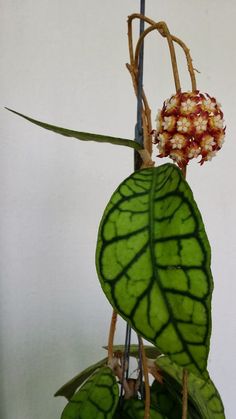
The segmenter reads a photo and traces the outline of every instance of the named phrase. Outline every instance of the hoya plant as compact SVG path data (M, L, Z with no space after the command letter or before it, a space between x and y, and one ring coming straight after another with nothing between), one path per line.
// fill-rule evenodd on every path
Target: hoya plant
M171 34L166 24L147 18L144 13L144 1L141 1L141 14L134 14L128 17L128 39L130 61L127 66L132 78L138 106L135 140L75 131L41 122L12 110L16 114L41 127L65 136L85 141L104 142L133 149L135 154L134 172L118 186L112 195L102 215L97 238L96 269L101 286L113 310L105 357L78 374L56 392L56 396L63 396L68 400L60 419L101 419L124 418L137 419L141 418L166 419L224 419L224 409L220 396L211 379L207 370L211 333L211 304L213 285L211 270L211 251L201 214L186 178L188 163L197 158L201 166L211 160L222 147L225 133L225 128L221 106L215 98L198 90L189 49L182 40ZM144 40L154 30L168 43L176 90L175 94L165 101L156 118L156 127L152 127L151 111L142 85ZM175 52L175 44L179 45L185 54L191 81L191 91L182 92ZM127 322L126 341L119 345L113 345L118 314ZM169 157L173 162L155 166L151 156L154 151L160 158ZM133 23L136 19L140 21L140 36L135 43L133 37ZM131 344L131 330L137 334L137 344ZM135 374L131 373L130 362L136 363ZM143 344L143 338L151 344Z

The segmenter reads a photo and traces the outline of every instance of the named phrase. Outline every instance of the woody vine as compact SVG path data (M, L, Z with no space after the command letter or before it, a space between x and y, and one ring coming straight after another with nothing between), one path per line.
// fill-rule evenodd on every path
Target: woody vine
M212 159L221 148L224 140L225 128L221 107L215 98L198 90L190 52L183 41L171 34L165 22L156 22L141 14L133 14L128 19L128 40L130 61L127 66L131 76L136 96L139 95L139 75L140 53L145 38L154 30L166 40L169 48L176 93L166 100L156 119L156 128L152 129L151 112L143 87L141 91L141 113L143 144L130 140L70 130L41 122L12 110L12 112L41 127L65 136L87 141L106 142L131 148L139 154L140 167L120 184L112 196L103 214L98 233L96 256L96 267L101 286L113 309L107 348L107 357L83 371L62 387L56 394L67 398L68 402L60 419L165 418L185 419L189 418L224 419L224 408L219 394L209 376L207 367L211 330L211 301L213 282L210 267L211 251L201 215L186 179L186 169L191 160L198 157L200 165ZM191 91L182 93L175 51L176 44L182 48L186 57L191 83ZM118 314L128 322L128 332L125 345L113 345ZM149 25L141 34L134 48L133 23L136 19ZM170 157L173 162L155 167L152 158L153 147L158 150L158 157ZM137 358L137 369L135 377L129 375L129 357ZM130 328L137 332L138 345L130 345ZM150 342L153 346L144 346L142 338Z

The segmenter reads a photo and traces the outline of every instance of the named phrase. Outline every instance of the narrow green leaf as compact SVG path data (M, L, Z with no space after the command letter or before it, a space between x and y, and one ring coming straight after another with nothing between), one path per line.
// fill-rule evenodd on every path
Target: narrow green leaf
M144 345L144 350L147 357L151 359L155 359L161 354L160 350L153 346L148 345ZM135 344L131 344L130 347L129 353L131 357L135 357L135 358L139 357L139 346ZM113 351L115 352L119 352L124 353L125 350L125 346L123 345L114 345L113 347ZM107 349L107 346L103 348Z
M210 268L210 248L200 213L195 202L190 188L184 179L180 170L173 164L167 164L154 168L145 169L134 173L121 184L112 196L104 213L99 230L96 255L97 272L104 292L113 306L131 325L136 331L180 365L195 373L208 375L206 371L211 329L211 313L210 308L212 289L212 278Z
M60 127L45 123L34 119L13 110L8 108L6 109L15 114L25 119L30 122L43 128L54 132L63 136L75 138L84 141L93 141L101 143L107 143L129 147L137 150L141 150L142 148L137 142L127 139L120 138L90 133L85 132L81 132Z
M201 378L192 373L188 373L188 392L190 403L190 410L193 405L195 413L197 410L197 415L192 416L197 419L225 419L224 408L219 394L213 383L209 378L207 379ZM177 389L179 386L179 394L181 394L182 383L183 369L175 363L168 358L170 357L162 356L156 359L157 366L161 369L164 374L164 378L168 383L168 376L174 380L175 384L169 381L169 384L172 389L177 385Z
M96 371L85 383L80 389L79 391L74 394L62 413L61 419L112 419L118 403L119 397L119 388L115 377L111 369L107 367L103 367Z
M78 374L65 384L55 393L54 397L62 396L69 400L75 392L83 383L90 375L92 375L95 370L102 366L106 365L108 358L105 358L90 366ZM156 347L152 346L145 345L144 347L147 358L156 359L160 355L160 351ZM139 356L139 349L138 345L131 344L130 349L130 356L137 357ZM124 345L113 345L114 352L124 352ZM106 349L108 347L103 347Z
M54 396L56 397L59 396L63 396L67 399L69 400L73 395L78 388L82 385L84 381L94 373L94 371L103 366L107 363L107 358L103 359L97 363L90 366L74 377L57 391Z
M106 365L108 358L105 358L90 366L78 374L65 384L55 393L54 397L62 396L69 400L75 392L83 383L89 376L93 374L94 371L102 366ZM160 351L155 347L146 345L144 347L147 358L156 359L160 355ZM137 357L139 356L139 349L138 345L131 344L130 349L130 356ZM124 345L115 345L113 347L114 351L120 352L124 352ZM106 349L108 347L103 347Z

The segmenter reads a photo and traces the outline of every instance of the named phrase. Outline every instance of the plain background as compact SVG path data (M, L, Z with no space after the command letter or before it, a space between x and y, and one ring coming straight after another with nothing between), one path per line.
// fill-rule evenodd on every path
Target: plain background
M1 132L0 151L0 353L0 419L58 419L65 403L65 399L54 399L53 394L63 384L82 369L105 356L102 346L106 344L111 308L100 288L95 272L94 257L98 224L109 197L121 181L131 173L133 165L132 151L126 148L82 142L65 138L43 130L26 122L3 109L7 106L38 119L69 128L129 138L133 138L136 110L136 103L130 77L125 67L128 57L126 16L139 10L139 0L40 0L0 0L1 65L0 72L0 127ZM183 39L191 49L195 67L202 73L197 75L199 89L216 97L222 103L227 127L227 135L224 147L212 161L201 167L195 161L189 166L188 179L203 216L212 249L212 267L215 284L213 299L213 326L209 364L210 373L223 398L227 419L236 419L235 380L236 371L234 358L236 341L235 327L236 315L235 250L236 178L235 157L236 153L235 104L236 97L235 78L236 59L235 50L236 1L232 0L169 0L165 1L147 0L146 14L157 21L166 20L172 32ZM153 33L146 43L144 83L153 113L153 122L157 110L174 91L168 50L165 40ZM179 49L178 54L183 90L190 90L190 84L183 55ZM120 319L116 342L124 342L124 322Z

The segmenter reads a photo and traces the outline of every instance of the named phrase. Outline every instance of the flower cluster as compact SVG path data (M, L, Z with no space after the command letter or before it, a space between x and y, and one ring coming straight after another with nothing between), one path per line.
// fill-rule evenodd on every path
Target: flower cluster
M156 119L157 125L154 134L154 141L157 145L160 153L158 157L169 157L175 161L181 168L185 167L191 159L201 156L200 163L201 164L212 159L221 148L224 142L225 130L223 115L220 104L213 98L208 95L197 91L195 92L189 92L179 93L164 102L163 108L159 111Z

